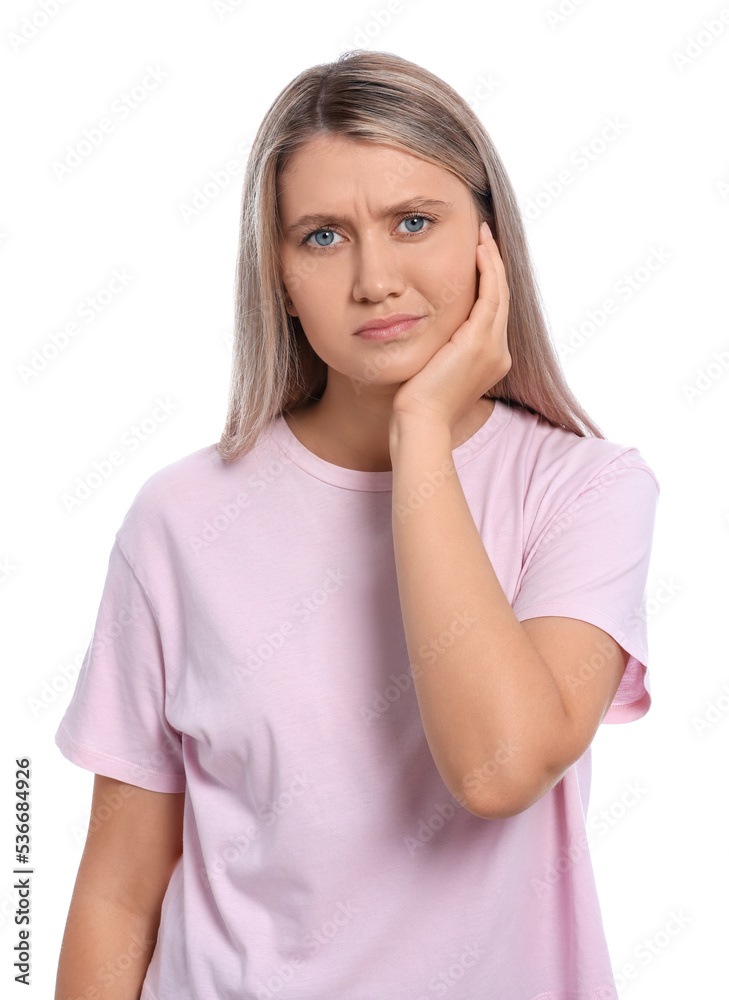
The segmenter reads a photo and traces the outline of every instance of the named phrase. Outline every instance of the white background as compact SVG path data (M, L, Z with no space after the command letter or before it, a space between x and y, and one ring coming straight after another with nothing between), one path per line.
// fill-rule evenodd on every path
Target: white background
M609 439L638 447L662 484L648 591L652 710L635 724L601 726L593 744L592 831L592 855L613 967L624 997L634 1000L718 996L725 987L727 857L725 827L729 686L726 646L727 485L726 444L729 334L725 304L729 183L726 95L729 91L729 7L683 2L583 0L580 4L400 0L386 22L386 2L183 2L48 0L46 18L39 3L5 3L0 16L3 156L0 257L3 279L3 517L0 535L0 603L5 620L3 770L7 804L0 818L0 980L4 996L51 997L63 928L87 826L93 776L65 760L52 741L93 628L113 537L138 488L154 471L218 439L226 413L239 204L247 148L273 99L299 71L357 46L395 52L437 73L471 102L497 146L521 203L554 338L564 345L582 328L563 364L570 386ZM30 990L13 983L13 759L32 758L33 984ZM70 512L62 502L156 405L158 396L174 408L104 482ZM54 167L106 116L115 128L61 178ZM115 269L130 276L90 323L79 313L87 297L103 296ZM238 170L224 186L211 185L203 208L185 219L183 208L234 159ZM78 333L41 368L40 356L72 320ZM590 327L589 316L609 296L620 304L616 313ZM621 123L619 136L601 147L596 140L610 119ZM114 108L125 93L145 98L123 118ZM623 299L615 287L632 274L638 289ZM585 143L594 157L582 170L575 152ZM656 248L664 262L652 272L644 266ZM559 192L556 179L567 168L573 181ZM678 932L670 914L684 913Z

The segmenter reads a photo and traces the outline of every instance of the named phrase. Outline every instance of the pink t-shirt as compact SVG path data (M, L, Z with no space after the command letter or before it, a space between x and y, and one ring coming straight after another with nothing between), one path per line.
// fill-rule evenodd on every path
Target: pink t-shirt
M253 451L227 466L211 444L157 471L141 486L115 538L92 642L55 738L61 753L80 766L154 791L185 792L184 848L164 898L158 937L140 1000L431 1000L616 1000L616 993L589 852L586 824L591 768L590 749L540 801L513 817L493 820L473 816L451 796L430 755L416 699L400 610L392 540L392 472L355 471L330 464L307 450L279 416L262 434ZM651 705L647 669L646 588L659 484L637 449L555 428L523 408L498 400L486 424L452 453L465 496L501 585L519 620L552 614L582 619L608 632L631 656L605 723L628 722L643 716Z

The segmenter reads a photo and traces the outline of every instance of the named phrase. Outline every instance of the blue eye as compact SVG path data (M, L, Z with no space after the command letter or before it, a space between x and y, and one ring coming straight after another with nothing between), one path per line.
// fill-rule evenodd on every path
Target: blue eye
M332 238L337 235L333 230L329 229L320 229L310 234L310 236L317 237L323 234ZM326 247L334 245L330 238L330 242L319 243L314 244L316 245ZM304 242L308 242L309 237L308 236Z
M414 215L402 220L401 225L403 221L406 223L413 222L422 222L426 221L425 216ZM410 232L419 232L423 230L410 230Z
M337 245L334 241L334 236L339 235L333 226L326 226L310 232L303 238L300 245L314 248L327 249ZM427 228L410 229L405 233L400 234L409 237L415 237L420 235L436 224L437 220L427 214L412 213L402 217L398 225L405 223L414 223L419 226L424 222L428 223ZM315 242L310 242L313 238L317 238ZM323 241L319 241L319 237L323 237Z

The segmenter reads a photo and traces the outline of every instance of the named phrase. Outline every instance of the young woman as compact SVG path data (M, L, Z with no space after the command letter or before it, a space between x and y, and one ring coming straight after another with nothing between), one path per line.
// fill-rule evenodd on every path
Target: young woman
M659 485L637 448L607 441L569 392L549 338L515 198L497 151L465 100L435 75L393 54L358 51L303 72L276 98L255 139L245 178L238 264L234 364L228 419L222 439L158 471L143 484L116 535L93 640L55 741L66 758L96 773L91 822L63 942L56 995L163 1000L346 1000L453 998L460 1000L612 1000L617 996L593 877L585 822L590 782L590 745L600 723L630 722L648 712L646 585Z

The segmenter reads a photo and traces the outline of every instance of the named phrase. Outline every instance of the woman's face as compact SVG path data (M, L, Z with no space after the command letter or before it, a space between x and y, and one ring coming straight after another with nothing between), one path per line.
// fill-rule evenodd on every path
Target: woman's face
M355 391L395 394L397 386L421 370L468 316L479 292L476 258L480 220L468 188L449 171L396 148L324 134L313 139L295 153L279 179L278 200L281 227L280 248L283 281L293 304L288 313L298 317L312 348L329 367L328 382L339 377ZM354 334L363 323L394 314L410 314L425 317L400 336L390 341L371 341Z

